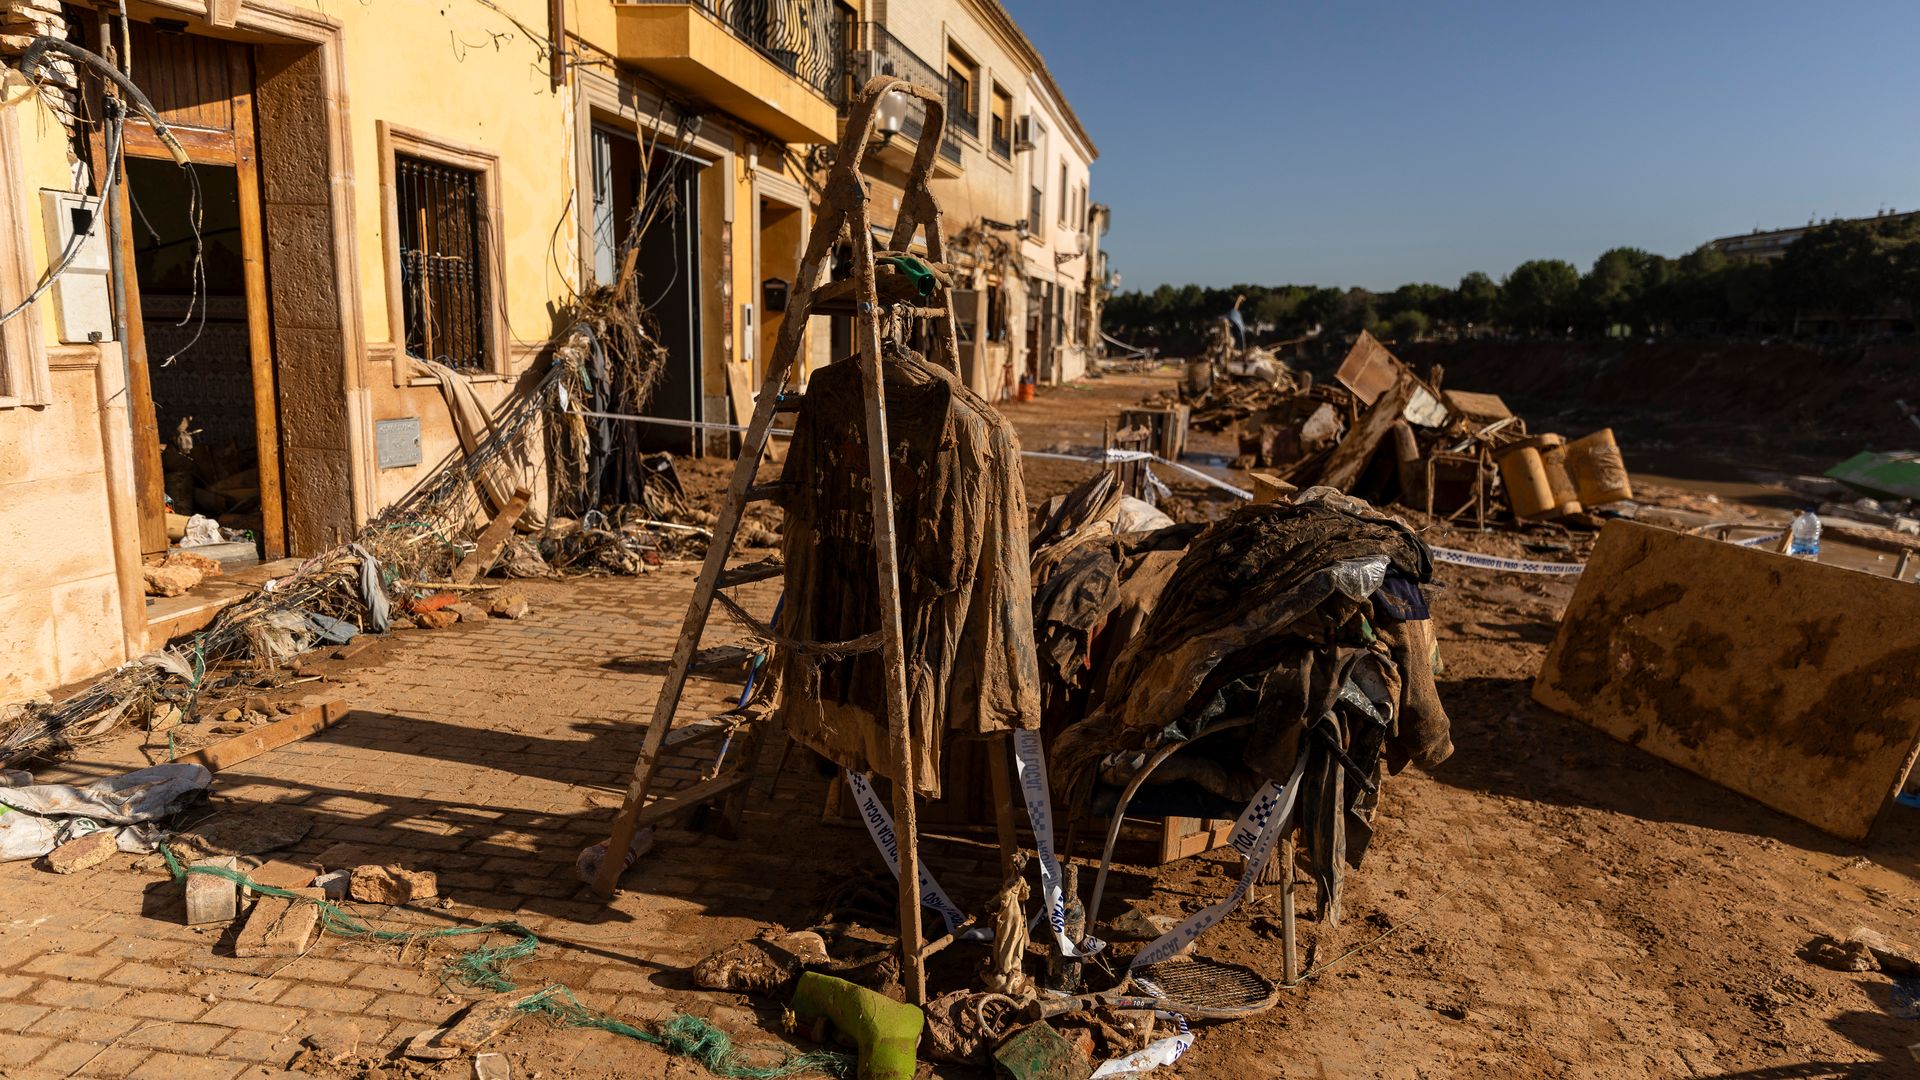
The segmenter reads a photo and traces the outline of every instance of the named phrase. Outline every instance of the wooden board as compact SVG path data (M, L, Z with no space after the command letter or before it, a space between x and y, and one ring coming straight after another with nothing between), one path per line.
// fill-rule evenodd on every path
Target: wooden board
M348 710L344 702L329 701L222 742L179 757L178 762L200 764L215 773L274 749L313 735L337 722Z
M1864 840L1885 811L1920 749L1920 586L1626 521L1612 521L1603 530L1532 692L1536 701L1846 840Z
M511 536L517 522L529 506L532 494L529 490L523 488L514 492L500 512L492 519L477 539L475 549L451 573L450 578L453 583L461 585L471 584L492 565Z
M1378 446L1399 419L1403 410L1417 388L1415 381L1403 373L1402 378L1379 396L1327 458L1317 483L1345 491L1358 480Z

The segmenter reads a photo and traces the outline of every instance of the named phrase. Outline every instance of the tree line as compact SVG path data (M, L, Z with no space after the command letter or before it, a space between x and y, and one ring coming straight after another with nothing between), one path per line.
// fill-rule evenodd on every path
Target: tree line
M1810 228L1775 261L1727 254L1709 244L1673 259L1628 246L1603 252L1585 273L1563 259L1524 261L1498 282L1481 271L1466 274L1455 287L1415 282L1387 292L1305 285L1205 287L1192 284L1118 293L1104 308L1105 329L1119 338L1168 351L1189 351L1204 344L1218 322L1242 295L1242 316L1259 341L1278 341L1314 333L1352 335L1363 328L1384 339L1405 340L1431 336L1597 337L1606 335L1715 336L1757 334L1848 337L1896 324L1909 333L1920 304L1920 213L1823 223Z

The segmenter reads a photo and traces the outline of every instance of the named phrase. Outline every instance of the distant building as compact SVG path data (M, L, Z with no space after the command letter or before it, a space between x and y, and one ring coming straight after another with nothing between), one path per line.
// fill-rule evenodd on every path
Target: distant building
M1821 225L1847 220L1866 221L1885 221L1905 219L1920 216L1920 211L1896 212L1889 211L1876 215L1872 218L1848 219L1829 219L1823 222L1810 222L1804 226L1763 231L1757 229L1748 234L1734 235L1711 240L1710 244L1725 255L1746 257L1764 261L1777 260L1783 256L1786 249L1807 232Z

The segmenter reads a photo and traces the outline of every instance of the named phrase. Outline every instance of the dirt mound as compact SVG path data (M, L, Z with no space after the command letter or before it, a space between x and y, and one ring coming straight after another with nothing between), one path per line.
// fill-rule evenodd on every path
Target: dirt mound
M1813 347L1789 344L1633 343L1586 343L1432 343L1396 346L1396 353L1422 372L1432 363L1444 365L1446 387L1498 393L1538 431L1557 430L1570 435L1612 425L1625 442L1734 449L1766 448L1772 456L1800 453L1834 459L1865 449L1886 450L1920 446L1920 433L1894 402L1903 396L1920 408L1920 346Z

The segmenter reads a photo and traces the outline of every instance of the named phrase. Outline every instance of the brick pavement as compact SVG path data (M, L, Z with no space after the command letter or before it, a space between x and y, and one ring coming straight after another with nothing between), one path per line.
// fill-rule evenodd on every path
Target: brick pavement
M680 1010L708 1016L752 1041L774 1013L754 1014L747 998L693 992L682 970L711 948L773 923L807 924L825 887L879 861L862 831L819 823L827 780L797 751L775 785L770 753L736 839L667 829L611 906L585 895L572 870L580 848L605 837L670 657L696 568L680 564L641 577L517 585L536 605L528 619L397 633L391 645L345 662L309 698L344 697L353 711L333 729L222 772L208 810L230 815L268 804L299 808L314 824L307 838L275 856L297 862L341 841L366 844L394 863L438 871L445 900L396 909L355 904L358 914L388 928L454 926L517 919L545 943L515 977L525 986L561 980L591 1006L631 1020L657 1020ZM301 959L234 957L235 926L186 927L180 888L157 859L123 855L94 870L63 878L23 862L0 864L0 1076L30 1078L74 1075L229 1079L280 1075L308 1033L345 1021L375 1057L458 1012L464 1000L435 977L450 947L400 949L322 935ZM639 1050L602 1032L573 1032L505 1046L521 1075L565 1066L575 1075L623 1074ZM86 779L144 765L152 755L131 735L38 775L44 780ZM940 852L950 890L984 901L977 850L958 845ZM716 712L738 695L738 683L695 677L680 715ZM704 645L737 639L738 631L717 614ZM769 610L776 583L764 584L748 606ZM666 774L686 782L697 763L672 761Z

